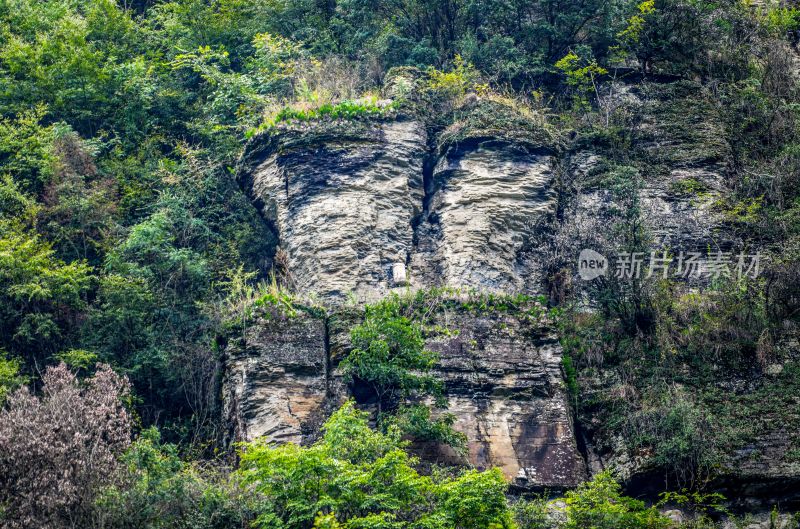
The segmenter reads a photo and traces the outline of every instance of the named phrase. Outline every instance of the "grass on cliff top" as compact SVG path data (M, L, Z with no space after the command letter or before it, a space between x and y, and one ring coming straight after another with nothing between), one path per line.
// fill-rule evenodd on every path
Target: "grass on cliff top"
M402 294L394 293L381 300L380 304L390 306L399 313L410 319L426 324L433 321L432 316L438 312L447 310L467 312L477 315L488 314L514 314L531 323L547 324L551 321L552 313L547 310L545 296L534 296L526 294L512 294L485 292L470 288L438 287L413 292L409 291ZM440 334L448 334L445 329L435 329Z
M560 134L555 127L548 123L545 115L529 108L523 110L517 105L511 104L500 96L496 95L481 97L476 95L474 101L467 101L465 105L455 111L454 121L439 135L438 144L440 149L474 139L494 139L533 149L544 148L553 149L562 143Z
M340 119L349 120L387 115L396 110L398 103L394 101L380 100L375 95L353 100L346 100L338 102L311 100L298 101L287 105L268 113L262 123L257 127L246 132L247 139L259 132L272 129L281 124L301 123L325 119L335 120Z
M241 270L232 274L225 283L229 290L229 295L215 306L208 306L205 310L215 312L215 318L225 330L245 329L258 318L266 320L284 320L297 318L302 312L316 318L325 318L326 310L316 299L299 297L278 282L274 274L270 278L269 282L262 281L254 282L255 274Z

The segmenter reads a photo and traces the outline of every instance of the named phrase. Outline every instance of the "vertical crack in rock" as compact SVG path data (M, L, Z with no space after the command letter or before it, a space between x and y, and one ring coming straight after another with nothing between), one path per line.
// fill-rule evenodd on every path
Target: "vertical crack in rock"
M326 413L341 401L346 386L334 367L349 347L348 330L360 320L341 306L351 296L365 302L386 296L398 283L391 271L407 264L412 289L443 285L501 292L538 290L538 262L527 249L538 220L555 213L554 152L547 147L527 148L507 141L479 140L441 150L418 122L398 120L347 124L319 124L318 128L275 132L250 144L238 178L264 217L276 227L297 292L316 292L333 310L324 320L304 315L294 319L260 322L248 338L259 345L241 354L231 340L227 378L234 387L247 379L247 387L232 388L225 394L236 395L239 414L249 437L264 435L275 441L308 441ZM570 487L584 479L585 469L576 444L560 370L560 347L552 337L544 339L516 317L443 312L441 324L458 330L462 338L430 339L428 346L442 354L438 374L446 384L451 411L457 416L456 427L468 435L470 462L481 467L497 466L520 487Z
M427 196L425 221L419 229L419 241L412 268L421 271L425 284L441 284L454 287L465 287L494 292L539 292L541 284L541 264L529 247L529 242L539 228L538 221L555 213L556 196L553 190L554 170L554 155L545 149L529 153L514 145L501 142L485 141L463 145L449 150L436 163L431 172L431 190Z
M332 371L331 344L330 346L330 318L326 313L323 321L324 325L324 343L323 341L324 349L325 373L325 392L327 398L331 397L332 393L331 381Z

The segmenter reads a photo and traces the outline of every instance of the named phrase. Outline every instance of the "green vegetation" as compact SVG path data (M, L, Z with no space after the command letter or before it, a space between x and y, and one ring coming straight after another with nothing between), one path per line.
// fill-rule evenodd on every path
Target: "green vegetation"
M566 506L567 522L564 526L565 529L579 529L587 527L593 527L599 529L612 529L622 527L649 529L666 528L670 526L670 521L661 515L655 507L646 507L644 503L621 495L619 484L615 481L610 473L606 471L598 474L592 481L580 486L574 491L568 492L566 496Z
M402 314L404 304L400 296L392 295L378 304L366 306L364 321L351 330L352 349L339 365L354 385L368 388L371 399L377 407L377 420L382 429L395 428L419 441L435 441L449 444L458 451L465 452L466 440L464 435L453 430L454 416L445 413L434 419L429 407L421 402L428 397L433 399L437 408L446 407L442 383L430 372L437 360L437 356L424 348L423 328L421 324Z
M665 527L656 511L625 496L607 473L567 495L561 523L550 518L555 505L542 498L508 507L505 482L496 470L435 469L425 473L400 438L443 442L464 450L464 440L443 408L443 384L432 375L437 356L424 348L425 338L454 332L432 317L435 311L459 310L482 316L514 314L532 324L556 324L565 350L563 368L576 415L605 456L617 450L620 437L630 459L663 473L666 487L702 488L730 468L771 458L754 446L760 435L799 431L800 366L793 345L800 317L800 112L791 55L800 22L798 7L778 2L623 0L477 2L473 0L0 0L0 409L7 440L28 440L27 424L40 428L40 455L11 446L2 452L9 470L0 474L0 525L12 524L14 509L38 510L9 500L11 470L47 467L51 481L18 484L29 496L45 498L52 525L112 527L388 527L487 528ZM643 225L640 191L680 170L718 166L726 191L718 196L695 176L678 180L668 190L675 197L713 196L711 207L747 250L760 247L765 253L762 280L720 280L699 291L670 280L598 281L589 294L598 304L590 314L554 259L549 299L440 288L387 299L366 309L365 320L351 331L352 350L341 364L354 385L368 388L365 401L379 409L378 429L369 429L363 414L349 403L328 421L323 438L309 447L244 445L238 470L222 461L224 425L219 408L220 335L246 331L256 319L329 318L324 309L289 289L285 254L277 253L275 236L231 177L247 139L258 131L361 125L398 115L420 117L440 152L469 141L502 140L526 152L576 153L585 146L602 158L582 185L609 193L608 242L611 251L646 251L652 238ZM102 402L115 442L97 434L104 460L96 464L71 430L52 428L54 418L69 416L75 431L98 422L95 402ZM565 197L574 189L563 166L554 183ZM42 393L49 369L63 380L58 391ZM796 464L800 447L794 440L785 460ZM68 407L53 397L62 391L75 401ZM113 385L107 396L90 388ZM633 93L642 107L625 103Z
M255 527L272 527L303 528L322 523L345 527L369 527L380 526L403 527L460 527L472 529L512 528L511 518L504 494L507 485L497 469L484 472L468 471L452 477L445 474L421 475L413 467L415 461L403 449L398 430L391 428L385 434L371 430L367 425L367 416L348 402L325 423L323 439L306 449L292 444L275 447L255 442L244 446L240 471L244 485L252 484L262 499Z
M366 307L364 322L353 328L351 333L352 349L342 363L343 371L357 382L362 382L370 387L376 400L379 416L383 408L395 409L401 400L429 395L442 398L442 384L429 373L437 359L435 353L425 350L421 327L399 313L397 298L390 298L383 302Z
M563 73L566 77L566 82L574 91L574 103L577 108L592 108L588 98L590 94L599 96L597 85L598 83L597 78L602 75L607 74L607 70L599 66L595 60L583 60L576 54L571 51L555 63L555 67Z
M20 386L27 382L26 378L19 374L20 366L19 360L6 358L5 353L0 358L0 406L5 403L7 395Z
M708 186L702 182L694 178L686 178L673 182L670 186L670 191L680 196L700 196L708 190Z
M159 432L153 427L141 432L138 439L121 458L125 468L121 484L104 489L96 501L97 507L96 522L98 527L110 528L123 527L137 527L160 528L187 527L207 529L233 527L244 527L254 516L255 503L222 468L187 463L180 458L177 445L162 443Z
M300 108L286 107L282 109L273 116L267 118L257 129L246 132L246 137L250 137L257 131L268 130L282 123L303 122L327 118L332 119L353 119L370 116L380 116L390 113L396 106L396 101L380 106L375 97L366 100L346 101L335 103L327 103L307 108Z

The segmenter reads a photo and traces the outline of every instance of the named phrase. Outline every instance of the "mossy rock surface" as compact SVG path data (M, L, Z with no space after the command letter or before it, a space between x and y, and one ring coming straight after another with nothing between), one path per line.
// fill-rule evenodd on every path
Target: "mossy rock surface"
M726 164L731 155L724 123L718 109L699 84L686 80L668 84L644 84L638 91L643 100L640 110L640 122L634 130L633 138L635 146L649 163L666 165L672 168L705 166L717 164L722 165Z
M469 94L463 106L455 111L453 122L438 136L437 145L440 153L454 146L485 141L498 141L516 146L525 151L542 151L555 152L563 148L563 141L555 128L544 123L544 116L528 116L507 105Z
M252 174L252 169L269 156L289 153L296 150L307 149L315 146L330 145L345 146L373 142L380 138L380 123L394 118L381 116L370 116L357 119L318 120L298 123L283 123L255 134L247 143L236 168L236 173L240 178Z

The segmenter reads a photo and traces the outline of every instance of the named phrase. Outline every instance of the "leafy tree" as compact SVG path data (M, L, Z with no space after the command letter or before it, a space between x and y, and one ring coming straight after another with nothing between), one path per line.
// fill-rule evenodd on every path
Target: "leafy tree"
M542 495L531 498L521 498L513 504L512 509L515 522L520 529L548 529L552 526L551 517L548 512L548 504L546 496Z
M621 495L621 487L614 479L608 470L598 474L590 481L579 486L576 490L567 492L566 497L566 510L567 520L563 529L583 529L590 527L597 529L618 529L622 527L632 529L657 529L671 527L671 521L660 514L655 507L646 507L644 502Z
M111 54L125 54L125 42L134 28L132 20L111 0L80 1L71 10L69 4L56 0L33 2L29 0L17 0L0 3L0 17L7 23L3 25L0 52L0 112L5 115L13 114L30 105L45 104L49 113L56 113L81 133L89 135L108 123L111 118L114 104L111 100L117 85L117 78L113 75L114 61Z
M27 382L27 378L20 374L20 367L21 363L19 359L13 358L8 358L6 354L0 350L0 409L4 405L7 396L13 391Z
M50 245L33 235L7 222L0 221L0 346L15 355L23 355L31 363L42 362L63 347L63 341L73 337L76 316L87 307L85 295L90 288L92 279L90 266L80 262L65 263L56 257Z
M512 524L504 493L507 485L498 470L484 472L468 471L455 478L420 475L413 467L415 460L404 451L399 432L391 427L387 433L371 430L367 424L367 415L348 402L330 417L323 429L324 437L312 446L304 448L291 444L275 447L257 440L243 446L240 473L244 484L255 488L262 498L261 511L255 522L258 527L306 528L314 524L327 527L340 526L350 528L383 526L485 529L492 527L510 528Z
M70 349L70 350L59 353L54 356L69 367L77 372L86 371L97 363L97 354L81 349Z
M134 527L151 529L183 527L195 529L219 529L235 527L245 527L251 516L250 500L226 475L223 468L186 463L180 458L177 445L162 443L158 429L150 428L143 432L121 458L124 468L118 483L107 488L99 495L95 512L96 526L102 528Z
M457 528L470 529L498 528L507 529L514 527L504 494L507 486L499 469L495 468L488 471L482 472L470 470L453 480L442 483L440 486L445 498L442 507L452 525Z
M594 59L590 60L582 59L574 52L570 50L567 54L555 63L555 67L565 75L567 84L574 90L574 103L576 108L582 109L586 109L590 106L589 99L590 94L598 95L598 77L607 73L607 70L599 66Z
M39 105L34 108L26 110L13 119L0 117L0 173L13 179L13 184L18 188L18 192L35 194L41 192L44 186L51 178L55 159L52 152L53 126L43 126L41 122L46 112L44 105Z
M94 264L99 264L100 258L104 253L109 239L117 226L114 218L116 210L115 181L99 177L97 168L86 144L73 132L67 128L57 127L53 145L53 152L55 159L53 176L44 188L42 195L43 208L39 211L39 228L54 244L60 257L69 260L88 260Z
M697 2L689 0L656 0L640 2L636 5L634 14L628 18L626 27L617 35L621 49L630 52L637 59L642 70L646 73L666 73L682 75L689 73L713 75L730 81L747 75L748 65L742 59L750 54L755 33L752 16L744 11L746 7L739 2L728 0L721 2Z

